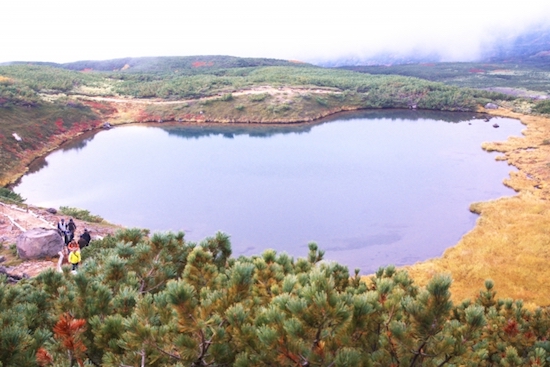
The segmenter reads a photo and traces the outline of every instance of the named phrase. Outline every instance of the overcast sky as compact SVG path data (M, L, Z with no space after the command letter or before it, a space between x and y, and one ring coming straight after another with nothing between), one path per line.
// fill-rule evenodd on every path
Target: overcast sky
M496 37L510 37L533 26L550 23L550 0L525 0L519 1L487 0L330 0L307 1L303 0L100 0L89 1L59 0L4 0L1 7L0 35L1 33L0 61L39 61L68 62L80 60L100 60L127 57L154 56L225 55L248 57L264 57L310 61L330 60L340 57L364 57L380 52L415 51L436 52L443 56L443 61L466 61L474 59L486 44Z

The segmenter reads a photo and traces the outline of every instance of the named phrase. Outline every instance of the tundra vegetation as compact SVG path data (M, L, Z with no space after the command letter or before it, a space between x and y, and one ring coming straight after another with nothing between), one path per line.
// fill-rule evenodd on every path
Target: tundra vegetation
M113 236L97 241L82 250L86 263L74 276L67 265L61 273L51 270L13 285L0 282L1 328L0 362L5 366L276 366L544 366L550 352L550 319L547 308L525 309L521 301L498 299L492 281L487 281L477 297L454 305L450 298L451 277L443 275L434 277L425 288L417 287L406 272L390 267L381 269L366 282L342 265L323 261L323 253L311 242L307 257L296 259L269 249L257 256L233 258L228 237L220 232L198 244L186 242L183 233L150 234L141 229L125 229Z
M485 62L481 63L467 62L420 63L384 66L380 65L372 66L343 67L342 69L378 75L398 75L414 77L441 82L448 85L483 89L500 88L512 88L550 93L550 65L547 57L530 58L505 62Z

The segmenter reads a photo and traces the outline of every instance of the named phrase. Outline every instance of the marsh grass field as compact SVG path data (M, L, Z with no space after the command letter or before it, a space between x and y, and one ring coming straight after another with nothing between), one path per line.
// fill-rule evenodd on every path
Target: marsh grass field
M518 118L525 124L524 137L509 139L505 142L496 143L488 142L483 145L484 149L503 153L497 159L506 161L517 168L504 183L516 191L517 195L488 202L471 204L470 210L480 215L474 229L463 237L457 245L447 250L442 257L405 267L414 280L421 284L425 284L436 274L446 273L451 275L453 279L452 291L453 301L459 302L465 299L474 299L484 287L485 280L493 279L499 298L523 299L530 308L550 304L550 291L548 262L550 258L550 169L548 158L550 154L550 146L545 142L550 133L550 119L539 116L528 116L504 110L484 111L496 115Z

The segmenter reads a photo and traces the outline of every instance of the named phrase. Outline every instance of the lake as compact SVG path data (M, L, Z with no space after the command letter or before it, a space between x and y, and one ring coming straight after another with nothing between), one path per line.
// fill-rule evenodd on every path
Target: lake
M468 210L469 204L515 194L501 183L515 169L480 148L483 141L505 141L510 135L520 136L524 127L518 120L494 117L488 122L471 114L410 111L369 111L361 113L345 114L315 123L292 125L232 125L226 124L164 125L130 125L83 136L35 163L14 189L30 203L45 207L69 206L83 208L114 223L129 227L148 228L153 231L185 231L187 240L197 242L220 231L230 234L234 256L261 254L267 247L298 257L307 255L307 244L313 240L326 252L325 259L337 261L365 274L389 264L404 265L439 256L473 228L477 217Z

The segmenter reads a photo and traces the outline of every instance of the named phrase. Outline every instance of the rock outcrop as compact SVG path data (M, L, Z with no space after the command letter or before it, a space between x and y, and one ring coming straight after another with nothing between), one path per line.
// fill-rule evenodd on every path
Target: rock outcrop
M6 267L2 266L0 266L0 274L6 275L8 283L16 283L20 280L24 278L25 277L23 277L9 273L8 269Z
M16 246L19 257L24 260L28 260L43 259L49 257L56 257L63 248L64 244L63 238L56 229L34 228L20 234L17 239Z

